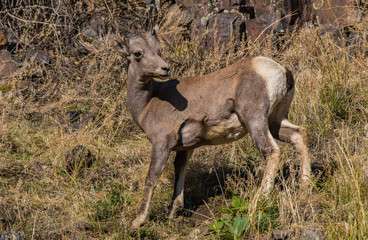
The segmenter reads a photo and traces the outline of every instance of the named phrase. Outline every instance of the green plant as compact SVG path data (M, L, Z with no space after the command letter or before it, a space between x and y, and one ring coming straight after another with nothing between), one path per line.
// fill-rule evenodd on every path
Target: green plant
M249 218L247 217L241 218L243 217L237 216L234 219L222 218L219 219L215 222L210 225L209 229L213 231L216 231L218 236L222 238L231 239L239 239L247 229L248 228Z
M269 228L278 226L279 224L276 220L279 216L277 204L276 206L273 201L269 201L263 200L258 202L256 212L256 214L250 215L250 203L243 198L235 194L229 207L225 207L221 209L223 213L227 214L227 216L219 218L209 226L210 230L215 232L219 238L234 239L238 239L245 235L249 232L252 227L256 229L260 232L266 232Z

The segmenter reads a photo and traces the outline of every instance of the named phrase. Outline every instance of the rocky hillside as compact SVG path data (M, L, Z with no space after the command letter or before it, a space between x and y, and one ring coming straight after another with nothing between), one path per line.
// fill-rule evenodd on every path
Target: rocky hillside
M300 0L292 1L272 1L262 0L258 1L248 0L223 0L213 1L199 0L183 1L179 0L169 9L167 14L181 26L189 30L189 37L197 47L204 48L210 48L222 46L231 40L235 40L239 45L242 40L249 41L262 41L265 35L272 33L279 35L297 28L310 25L315 25L333 28L337 30L353 25L359 22L362 16L362 12L358 2L345 0L321 1ZM158 8L157 1L145 1L149 4L150 9Z

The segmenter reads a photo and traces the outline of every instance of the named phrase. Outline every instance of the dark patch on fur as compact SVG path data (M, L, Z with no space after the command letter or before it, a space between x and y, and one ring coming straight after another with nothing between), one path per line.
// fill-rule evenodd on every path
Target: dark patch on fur
M153 87L154 93L153 91L152 97L156 97L163 101L169 102L176 109L180 111L184 111L187 108L188 104L188 100L178 91L177 86L180 82L176 79L175 79L163 82L159 82L153 81Z

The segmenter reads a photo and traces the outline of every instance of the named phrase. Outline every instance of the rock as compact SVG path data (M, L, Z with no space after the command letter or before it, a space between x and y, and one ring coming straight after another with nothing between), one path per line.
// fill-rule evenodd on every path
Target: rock
M14 49L15 51L16 49L17 44L19 48L22 48L18 44L19 43L14 35L14 34L11 29L10 29L6 27L2 27L4 28L0 28L0 49L6 49L12 53L13 53Z
M100 63L96 63L91 66L87 65L83 65L80 67L81 71L86 72L90 71L99 70L100 68Z
M69 132L70 131L75 132L87 126L87 125L95 120L97 111L94 107L92 107L89 112L78 110L70 110L59 116L58 120L59 124L63 125L64 126L64 130L65 132Z
M226 45L234 34L238 45L241 39L248 39L252 41L262 41L266 35L273 32L277 35L281 35L297 26L302 26L306 23L315 20L320 24L325 25L333 25L341 29L342 26L348 26L361 21L362 15L358 6L353 6L354 1L346 0L333 0L329 1L321 0L290 0L280 1L258 0L219 0L215 1L195 0L177 0L172 9L177 7L181 10L176 12L176 17L167 19L180 19L180 27L190 28L190 38L199 49L209 48Z
M254 7L252 6L245 6L247 5L243 6L242 5L238 6L233 6L232 8L237 10L238 12L243 14L244 15L246 19L253 19L255 18L255 14Z
M289 18L290 20L290 24L293 25L297 22L301 27L304 23L312 21L314 18L314 13L312 4L312 0L299 0L295 1L291 0L290 2L289 0L289 13L293 13L291 17Z
M68 173L77 175L81 173L84 169L89 168L90 168L95 161L96 159L95 155L87 148L81 145L78 145L66 153L65 158L65 166Z
M40 51L28 48L26 52L27 57L35 62L39 64L48 64L50 63L50 59L49 55Z
M250 4L249 1L250 0L231 0L231 2L233 6L236 5L245 5L248 4L246 5Z
M327 1L323 0L314 1L312 5L314 9L314 13L316 16L318 23L322 25L332 25L336 27L350 26L356 24L361 20L362 16L361 9L360 11L359 6L354 6L355 1L345 0L331 0Z
M0 234L0 240L25 240L25 239L19 232L12 230L14 231L10 231L5 233Z
M91 18L83 29L82 31L82 35L86 37L91 38L97 37L103 35L105 35L107 32L106 21L106 17L105 17L101 15L98 15Z
M181 18L182 24L182 25L189 24L196 18L200 18L204 17L206 18L209 14L213 12L213 8L212 4L208 3L202 3L200 4L184 8L182 11L183 13L183 17Z
M299 240L323 240L327 239L327 236L321 232L315 229L304 229L300 235L299 238Z
M18 65L16 61L14 59L9 51L5 49L1 50L0 51L0 79L3 78L10 77L14 75L17 69Z
M224 0L214 1L211 3L200 0L183 1L181 0L176 2L180 7L186 23L191 23L190 28L191 38L197 47L201 49L207 47L211 48L215 46L223 47L228 44L234 35L237 46L243 39L258 40L262 40L266 35L272 31L279 33L285 32L293 27L297 19L311 14L311 7L307 8L299 5L311 0L286 1L282 2L278 1L258 0ZM312 18L304 17L307 21Z
M191 38L195 46L196 46L201 50L203 50L205 48L206 44L206 33L207 19L203 18L198 18L194 20L191 27Z
M290 235L289 237L289 231L278 229L274 230L273 230L272 234L272 238L275 240L284 240L289 239Z
M327 238L326 235L319 231L315 229L307 228L309 229L302 229L299 234L293 231L292 232L288 230L278 229L272 231L272 237L269 239L276 240L287 240L291 239L308 240L324 240Z
M86 126L89 122L93 122L95 118L95 115L93 111L88 113L80 110L76 110L78 111L67 111L65 114L69 117L68 122L69 124L70 122L72 131L74 132Z
M341 32L341 30L339 28L331 26L322 26L318 28L318 35L322 37L327 36L335 40L337 40L342 37Z
M236 42L240 41L245 32L245 22L236 14L219 13L215 15L209 19L208 24L208 33L206 41L207 41L207 46L212 47L217 47L222 48L226 46L230 41L233 36Z
M255 21L249 20L245 21L245 22L247 33L247 39L253 42L256 41L262 41L271 30L269 29L265 29L265 28L262 24Z
M190 7L198 7L202 6L209 1L203 0L176 0L176 3L181 7L187 8Z
M268 28L272 29L277 32L281 32L286 30L287 28L288 23L289 23L286 18L283 18L282 13L282 11L285 15L289 13L290 10L287 7L276 5L281 3L277 3L272 1L262 0L257 0L259 1L254 1L254 13L255 21L261 24L264 28Z
M81 33L85 36L91 37L95 37L98 36L98 31L96 29L89 27L88 27Z
M216 4L216 8L217 8L219 12L224 12L222 11L227 10L231 9L232 3L231 5L231 0L220 0L222 1L218 1Z

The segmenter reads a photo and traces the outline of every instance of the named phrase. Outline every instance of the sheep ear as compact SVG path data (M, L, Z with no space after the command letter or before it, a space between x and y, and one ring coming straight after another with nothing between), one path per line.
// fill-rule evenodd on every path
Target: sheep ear
M120 42L116 45L115 46L115 50L121 54L125 56L129 56L130 54L130 52L126 44L122 42Z
M124 39L121 37L117 35L112 35L109 40L112 47L116 51L124 56L129 56L130 54L130 52L127 44L128 40L126 38L125 42Z
M156 24L154 28L150 30L151 37L152 36L153 36L157 39L158 39L159 31L159 26Z
M129 39L133 39L137 38L136 34L128 29L122 28L121 30L122 36L119 34L114 35L111 42L113 49L114 49L121 54L125 56L129 56L130 54L129 47Z

